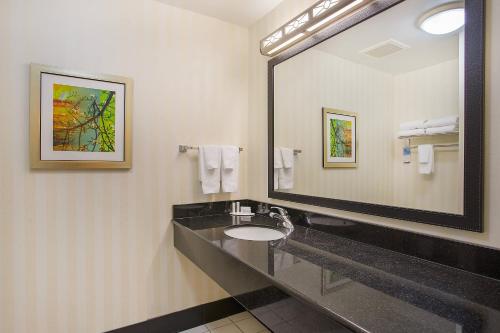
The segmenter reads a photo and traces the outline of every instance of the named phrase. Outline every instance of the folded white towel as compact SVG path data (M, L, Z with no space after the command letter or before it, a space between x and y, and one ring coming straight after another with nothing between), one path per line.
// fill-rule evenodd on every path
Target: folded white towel
M279 170L284 167L283 166L283 162L280 148L274 148L274 162L273 160L274 166L274 190L280 189L279 188Z
M415 129L411 130L400 130L398 133L398 137L405 137L418 136L425 135L425 129Z
M293 149L287 148L280 148L283 161L283 168L278 169L279 171L279 189L288 190L293 188L294 179L294 160Z
M400 124L400 130L404 131L409 130L417 129L421 129L425 128L425 120L418 120L414 121L404 122Z
M434 169L434 146L431 144L423 144L425 145L420 145L418 146L419 172L421 174L429 174L433 173Z
M283 161L282 157L281 150L280 148L274 148L274 168L276 169L283 168Z
M233 146L222 146L222 167L221 171L222 185L222 192L238 192L239 168L239 147Z
M426 121L425 126L426 128L441 127L445 126L452 125L458 126L459 120L459 116L457 115L449 115L451 116L439 117L441 118L430 119Z
M283 161L283 168L293 168L294 160L294 158L293 149L287 148L280 148Z
M426 133L427 135L444 134L456 133L458 130L458 126L456 125L448 125L446 126L434 127L426 129Z
M208 194L219 193L220 189L221 169L220 171L221 159L221 151L220 147L214 148L217 146L199 146L199 179L202 185L202 190L204 194ZM207 162L207 157L211 164L209 169ZM217 155L218 157L218 164L217 161Z
M200 152L203 157L204 157L205 161L205 167L210 170L215 169L219 169L221 166L221 155L222 151L221 146L211 145L204 145L202 150L200 148Z
M239 147L233 146L223 146L221 147L222 163L222 168L225 169L231 169L238 168L239 164Z

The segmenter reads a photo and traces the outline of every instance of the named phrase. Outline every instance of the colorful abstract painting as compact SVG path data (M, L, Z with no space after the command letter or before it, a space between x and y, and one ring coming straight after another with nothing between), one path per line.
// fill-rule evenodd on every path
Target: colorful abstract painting
M330 157L352 157L352 121L336 119L330 119Z
M323 125L324 135L323 146L324 150L323 167L328 168L334 168L338 167L342 168L353 167L357 167L356 152L356 137L357 115L354 113L333 109L323 108Z
M53 151L101 152L115 152L115 105L116 93L112 91L90 88L59 84L53 84Z

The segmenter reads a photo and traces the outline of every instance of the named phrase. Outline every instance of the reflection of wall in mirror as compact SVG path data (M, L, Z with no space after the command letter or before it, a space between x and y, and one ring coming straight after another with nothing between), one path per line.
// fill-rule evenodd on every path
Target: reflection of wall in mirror
M392 189L390 168L392 167L392 123L385 120L392 116L392 75L387 74L331 55L313 48L276 66L275 77L275 145L301 148L303 153L298 156L294 169L295 175L294 193L306 194L327 197L334 197L366 202L381 201L388 204L392 201L391 193ZM358 149L357 153L358 167L339 170L323 169L322 114L323 106L356 113L362 121L358 123L357 133ZM380 157L383 166L374 171L369 162Z
M432 177L424 178L416 171L415 155L409 165L402 163L402 140L396 140L396 133L400 122L417 119L438 117L457 113L459 109L459 60L455 59L404 74L391 74L349 61L315 49L311 49L278 65L275 70L275 145L298 147L304 151L296 161L294 193L413 208L458 213L462 212L462 160L456 150L436 153L436 172ZM326 170L322 168L322 119L321 111L324 106L356 112L363 119L358 128L358 163L358 169ZM433 144L447 139L434 138Z

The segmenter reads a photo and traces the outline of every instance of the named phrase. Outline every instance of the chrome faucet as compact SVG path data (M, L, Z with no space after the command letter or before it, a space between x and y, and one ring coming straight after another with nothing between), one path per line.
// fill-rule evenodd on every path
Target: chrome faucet
M271 212L269 216L272 218L276 218L276 219L280 220L282 226L287 229L289 235L294 229L294 227L286 210L280 207L271 207L271 210L275 209L280 213Z

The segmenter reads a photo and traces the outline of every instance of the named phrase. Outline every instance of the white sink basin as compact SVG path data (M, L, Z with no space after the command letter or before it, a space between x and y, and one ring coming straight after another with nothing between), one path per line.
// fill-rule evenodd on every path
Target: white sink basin
M244 240L261 241L271 241L280 239L286 236L285 233L271 227L250 225L241 225L243 226L238 226L226 228L224 231L225 234L230 237Z

